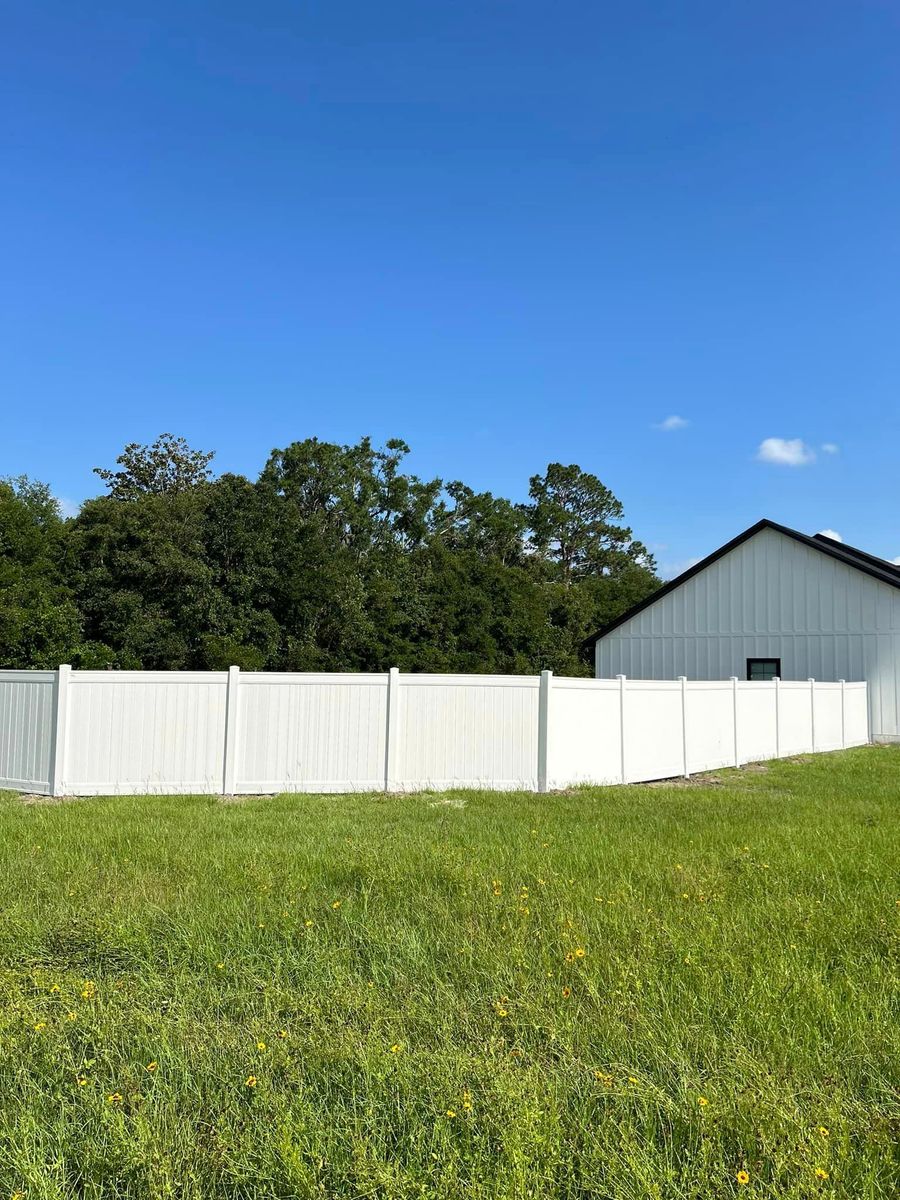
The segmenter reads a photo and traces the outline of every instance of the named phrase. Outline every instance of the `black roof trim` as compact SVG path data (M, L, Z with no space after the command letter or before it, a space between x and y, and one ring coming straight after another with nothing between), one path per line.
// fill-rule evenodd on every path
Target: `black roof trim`
M895 574L900 580L900 567L886 560L843 542L838 543L824 534L818 532L814 537L815 541L823 542L827 545L838 546L848 554L857 558L870 565Z
M771 529L894 587L900 588L900 569L888 562L822 535L810 536L764 518L661 587L585 640L583 646L590 646L704 570L761 531Z

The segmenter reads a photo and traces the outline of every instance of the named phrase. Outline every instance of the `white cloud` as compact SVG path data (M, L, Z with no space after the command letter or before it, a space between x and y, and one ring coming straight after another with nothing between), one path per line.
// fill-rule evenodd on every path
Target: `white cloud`
M800 439L787 439L772 437L763 440L758 449L756 457L759 461L768 463L795 467L806 465L815 461L815 451Z
M893 565L897 565L900 566L900 556L898 556L891 560L891 561Z
M676 431L684 428L689 425L689 421L681 416L675 415L670 415L662 421L654 425L656 429L667 432Z
M668 580L675 578L702 561L702 557L697 556L670 563L661 564L659 568L660 574L663 579Z
M819 536L824 536L839 543L844 541L842 537L838 532L827 528L819 531Z
M60 512L63 517L68 519L76 516L80 510L82 502L73 501L64 497L56 497Z
M829 455L833 455L839 453L839 448L835 443L827 442L821 445L822 452Z

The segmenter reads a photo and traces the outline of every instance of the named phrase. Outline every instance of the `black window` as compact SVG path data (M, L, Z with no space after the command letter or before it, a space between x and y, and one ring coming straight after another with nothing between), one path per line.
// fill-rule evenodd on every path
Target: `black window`
M747 658L747 680L752 681L770 681L776 677L781 677L781 658Z

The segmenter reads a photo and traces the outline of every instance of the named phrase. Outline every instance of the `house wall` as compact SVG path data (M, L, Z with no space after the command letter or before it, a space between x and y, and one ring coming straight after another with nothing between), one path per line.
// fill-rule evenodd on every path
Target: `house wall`
M900 591L774 530L764 529L600 640L595 646L595 673L600 679L622 674L635 679L663 679L686 675L689 679L714 680L735 675L744 680L747 657L780 657L783 679L868 680L871 735L880 740L900 740Z

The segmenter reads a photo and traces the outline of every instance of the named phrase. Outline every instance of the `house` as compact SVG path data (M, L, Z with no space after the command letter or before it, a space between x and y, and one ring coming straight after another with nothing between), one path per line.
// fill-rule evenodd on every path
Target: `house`
M870 729L873 741L900 741L900 567L819 533L811 537L764 518L589 638L594 647L596 677L605 678L621 674L637 679L659 679L683 676L700 681L735 677L752 680L782 679L863 680L868 682Z

